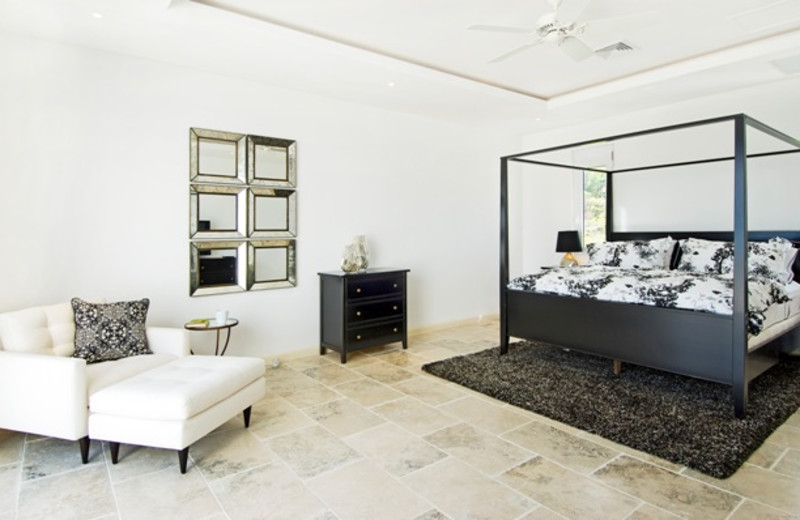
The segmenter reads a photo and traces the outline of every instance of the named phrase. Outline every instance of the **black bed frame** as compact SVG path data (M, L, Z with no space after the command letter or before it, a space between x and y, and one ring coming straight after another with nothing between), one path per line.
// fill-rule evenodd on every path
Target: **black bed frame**
M747 231L747 158L800 152L800 142L743 114L729 116L663 127L502 157L501 162L500 336L501 355L507 353L510 337L543 341L595 355L731 385L736 418L746 414L749 382L777 362L776 348L767 348L772 342L748 353L746 321L747 297L747 242L781 236L794 241L800 241L800 231ZM593 169L583 166L539 161L531 157L544 153L591 144L698 126L732 121L734 130L734 156L607 171L606 239L610 241L652 239L669 235L677 239L690 237L734 241L734 290L732 315L722 315L677 309L591 300L535 293L509 289L508 167L510 162L562 167L564 171ZM684 166L718 161L732 161L734 166L734 230L730 232L614 232L613 227L613 178L615 173ZM791 149L758 154L746 155L746 127L753 128L787 144ZM800 263L799 258L795 265L797 279Z

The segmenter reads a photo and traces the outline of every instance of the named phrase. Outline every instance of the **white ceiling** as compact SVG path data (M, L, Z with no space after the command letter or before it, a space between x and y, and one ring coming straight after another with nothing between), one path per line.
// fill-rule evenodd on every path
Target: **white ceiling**
M531 132L584 119L667 104L673 102L800 76L800 0L590 0L578 20L588 23L580 39L594 50L622 40L635 48L604 59L596 55L576 62L554 44L539 44L497 63L490 60L533 41L537 20L553 8L546 0L5 0L0 3L0 30L118 52L376 106L473 124L501 125ZM474 24L531 28L531 34L469 30ZM562 0L562 8L586 0Z

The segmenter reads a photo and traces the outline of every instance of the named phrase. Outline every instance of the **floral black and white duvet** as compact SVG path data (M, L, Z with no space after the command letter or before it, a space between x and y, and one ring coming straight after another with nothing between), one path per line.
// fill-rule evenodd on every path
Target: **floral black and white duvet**
M733 280L731 274L703 274L677 270L645 269L622 269L615 267L591 266L549 269L540 273L521 276L508 283L508 289L616 302L684 309L721 314L732 314L733 302ZM765 312L770 305L789 302L785 286L773 280L761 277L751 277L748 281L748 333L754 335L760 334L764 326Z

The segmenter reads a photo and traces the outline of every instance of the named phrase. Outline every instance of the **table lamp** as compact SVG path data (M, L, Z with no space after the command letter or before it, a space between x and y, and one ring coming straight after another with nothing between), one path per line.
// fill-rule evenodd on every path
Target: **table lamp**
M560 263L560 267L565 267L577 265L577 261L573 255L573 253L582 251L579 232L575 230L570 230L566 231L559 231L557 237L556 252L563 252L565 254Z

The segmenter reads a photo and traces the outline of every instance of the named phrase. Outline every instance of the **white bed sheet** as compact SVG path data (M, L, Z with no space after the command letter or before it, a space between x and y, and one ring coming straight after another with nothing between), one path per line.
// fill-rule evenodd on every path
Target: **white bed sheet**
M774 305L769 308L764 312L765 318L763 329L761 333L757 336L749 338L748 345L748 350L752 350L779 336L788 330L800 324L800 283L793 281L787 287L787 291L790 301L785 303Z

